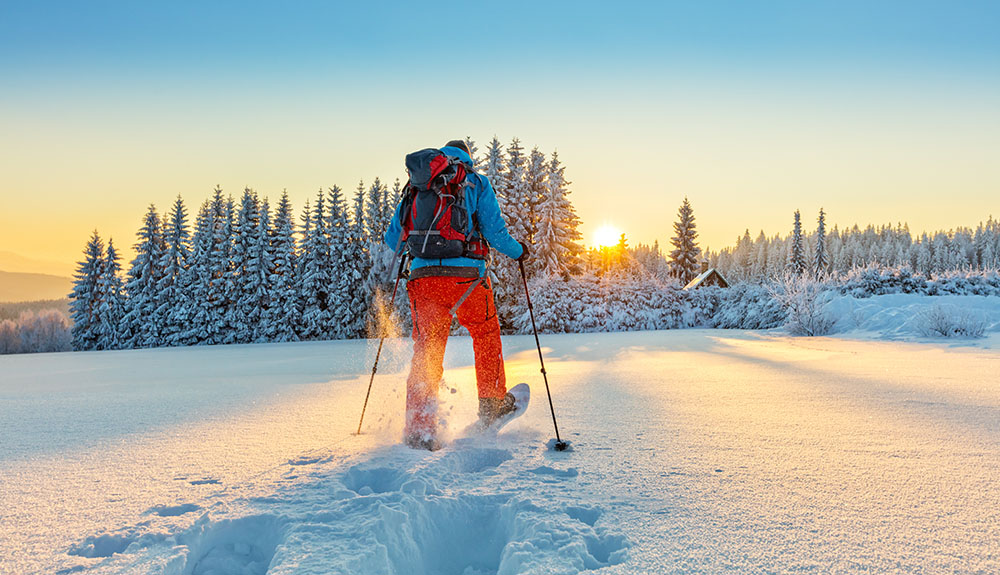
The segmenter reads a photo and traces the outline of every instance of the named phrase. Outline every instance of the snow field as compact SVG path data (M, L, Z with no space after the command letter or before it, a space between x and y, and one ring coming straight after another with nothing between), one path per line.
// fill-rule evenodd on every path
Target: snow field
M943 295L930 297L917 294L888 294L863 298L836 296L831 299L825 312L837 320L835 332L857 334L867 332L880 339L910 339L935 336L929 334L930 324L936 313L956 324L971 323L980 325L984 334L1000 332L1000 298L993 296L959 295Z
M0 573L282 574L287 573L572 573L599 568L601 573L1000 573L1000 388L995 377L998 335L979 340L912 343L833 338L788 338L779 334L713 330L542 336L561 432L575 449L561 454L546 448L553 435L532 337L505 338L509 382L530 381L534 398L528 412L495 437L461 437L475 410L471 346L465 337L450 340L442 405L451 438L448 447L432 454L398 446L406 343L393 340L374 389L364 436L351 436L366 386L371 350L352 342L165 350L144 384L135 383L138 367L154 359L153 351L86 355L89 363L74 370L80 354L49 357L47 363L0 363L4 374L31 376L41 391L14 391L2 381L0 395L17 398L18 415L42 427L45 418L28 416L67 381L84 380L95 401L130 409L132 418L157 422L149 431L125 423L94 443L70 438L54 448L32 445L8 448L0 460ZM155 397L160 385L175 385L174 422L158 402L125 397L131 381L138 396ZM197 362L212 369L199 386L179 386ZM264 374L260 383L226 384L254 373ZM54 425L76 414L68 407L53 413Z

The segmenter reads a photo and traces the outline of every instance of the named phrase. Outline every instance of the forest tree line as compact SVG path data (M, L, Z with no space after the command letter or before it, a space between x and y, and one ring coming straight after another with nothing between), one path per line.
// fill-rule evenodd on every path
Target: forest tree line
M165 215L152 204L144 215L134 248L136 255L125 270L112 239L106 245L96 230L86 245L71 295L72 339L75 350L124 349L186 345L273 342L364 337L376 333L380 310L385 309L384 287L395 275L395 253L381 242L404 188L398 179L390 188L378 179L367 187L362 181L350 197L338 186L318 191L302 210L297 222L287 193L283 193L275 206L248 187L237 201L218 188L199 207L192 227L185 201L179 196ZM490 178L513 236L532 245L532 257L527 266L529 277L567 276L580 270L579 220L568 198L568 185L557 152L547 156L535 148L527 152L516 137L505 149L495 137L481 158L473 141L468 141L476 170ZM514 305L517 292L509 289L519 270L506 257L493 259L493 270L501 282L496 293L505 306ZM405 296L389 307L406 311Z

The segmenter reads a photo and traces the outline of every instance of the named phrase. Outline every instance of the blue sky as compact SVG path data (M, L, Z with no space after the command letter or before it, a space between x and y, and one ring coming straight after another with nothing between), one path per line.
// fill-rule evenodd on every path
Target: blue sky
M47 2L5 3L0 10L0 125L0 194L10 209L0 211L0 247L49 259L75 257L93 227L128 243L148 202L165 208L178 192L194 207L218 184L235 195L246 185L273 197L286 187L298 207L316 188L398 177L405 152L467 134L483 144L495 134L505 143L517 135L528 146L561 153L586 232L608 222L624 229L634 241L666 243L677 207L685 195L691 199L704 242L717 249L747 228L785 234L795 208L807 215L825 206L831 221L843 225L901 221L932 229L971 225L988 215L1000 182L996 161L1000 147L1000 2L641 2L455 3ZM625 191L635 202L608 201ZM946 210L937 203L944 194L951 198Z

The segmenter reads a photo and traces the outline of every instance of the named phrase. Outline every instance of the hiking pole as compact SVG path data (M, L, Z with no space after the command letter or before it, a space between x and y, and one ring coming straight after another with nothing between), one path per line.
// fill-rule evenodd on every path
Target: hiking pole
M518 261L524 287L535 340L541 366L540 370L544 380L557 441L554 445L555 451L564 451L569 447L567 443L561 440L559 432L551 394L547 378L547 373L545 367L536 325L533 313L533 309L527 284L523 259Z
M369 384L359 422L358 430L355 435L360 435L364 417L378 365L385 338L385 330L381 330L380 340L372 370ZM404 252L400 258L400 262L390 301L391 306L395 306L395 298L400 280L404 275L404 269L407 256Z

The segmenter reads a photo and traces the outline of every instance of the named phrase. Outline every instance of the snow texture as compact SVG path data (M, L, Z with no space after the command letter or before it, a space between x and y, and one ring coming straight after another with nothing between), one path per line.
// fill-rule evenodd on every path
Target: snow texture
M362 436L354 436L375 342L312 342L0 357L0 437L0 573L173 574L445 573L449 574L574 573L598 569L603 573L1000 573L1000 475L1000 389L994 376L1000 342L994 322L985 338L970 340L879 341L879 330L901 329L885 304L869 312L850 337L802 338L728 330L688 330L543 336L547 367L562 435L573 449L556 453L547 401L540 400L496 437L464 437L452 431L445 449L431 453L400 446L407 342L388 340ZM446 354L447 389L441 396L449 430L462 430L475 419L474 371L469 340L454 337ZM529 381L543 395L533 337L506 338L508 381ZM922 305L915 295L889 295L860 299L841 297L830 306L878 305L882 298L903 298L892 305ZM994 315L996 298L980 298Z

